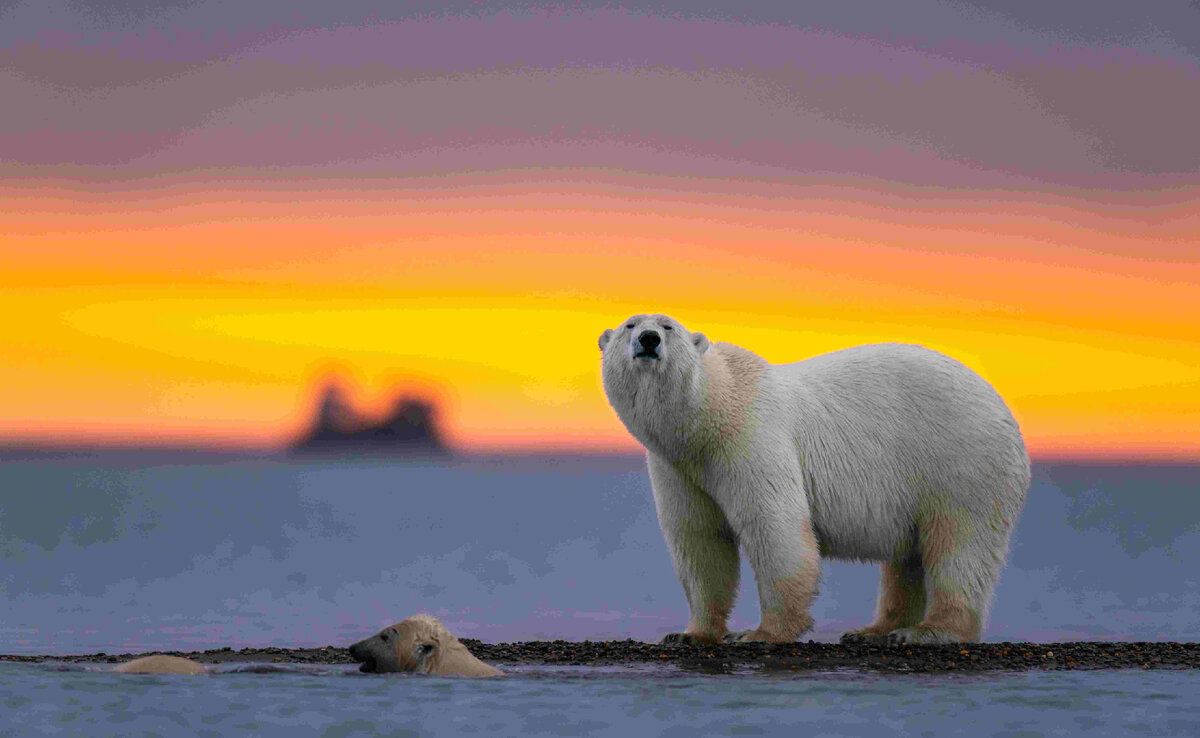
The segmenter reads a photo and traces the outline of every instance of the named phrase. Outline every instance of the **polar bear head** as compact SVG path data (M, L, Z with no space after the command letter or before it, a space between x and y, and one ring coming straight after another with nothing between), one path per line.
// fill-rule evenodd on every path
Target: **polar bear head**
M361 663L360 671L369 673L386 672L412 672L429 674L465 676L494 676L503 673L480 661L434 617L421 613L382 630L376 635L353 644L348 649L352 658Z
M677 321L665 315L634 315L614 329L606 329L599 338L599 345L603 353L606 375L610 368L623 372L661 372L677 366L693 366L709 347L709 340L701 333L690 333Z
M676 320L664 315L634 315L613 329L605 330L598 340L603 354L602 369L604 389L610 403L630 432L644 445L663 454L678 445L680 427L703 403L703 365L710 350L709 340L701 333L692 333Z

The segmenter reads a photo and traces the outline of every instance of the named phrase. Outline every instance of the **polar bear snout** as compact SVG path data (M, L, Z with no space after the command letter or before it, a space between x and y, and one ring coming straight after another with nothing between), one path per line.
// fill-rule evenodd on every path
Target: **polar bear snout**
M656 331L647 329L643 331L638 335L634 358L638 358L652 360L656 360L660 359L660 349L662 342L662 336Z
M375 673L378 669L375 656L370 647L369 641L373 639L367 639L353 644L348 648L348 652L352 659L361 664L360 671L366 673Z

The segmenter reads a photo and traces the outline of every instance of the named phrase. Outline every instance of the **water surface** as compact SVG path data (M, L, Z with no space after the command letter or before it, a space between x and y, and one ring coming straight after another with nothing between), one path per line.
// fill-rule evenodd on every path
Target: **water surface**
M733 674L708 675L669 666L609 667L505 667L510 676L497 679L457 679L400 675L362 675L349 666L286 665L271 673L240 672L230 664L205 677L117 675L107 666L0 664L0 735L48 733L124 736L132 734L209 735L554 735L632 736L759 735L884 736L900 735L1035 736L1050 735L1200 735L1200 676L1193 672L1139 671L1024 673L989 675L888 675L848 672L769 674L747 668Z

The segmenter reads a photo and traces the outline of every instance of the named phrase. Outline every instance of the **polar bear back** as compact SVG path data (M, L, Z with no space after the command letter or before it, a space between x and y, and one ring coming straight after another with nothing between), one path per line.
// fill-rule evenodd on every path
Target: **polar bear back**
M790 427L804 477L803 483L821 546L831 556L871 560L890 560L905 544L924 509L946 510L978 528L1012 522L1019 513L1029 481L1029 463L1017 423L997 392L975 372L949 357L923 347L901 344L876 344L845 349L795 363L769 366L760 380L765 386L759 396L776 398L769 406L756 407L759 416L780 414L763 427Z

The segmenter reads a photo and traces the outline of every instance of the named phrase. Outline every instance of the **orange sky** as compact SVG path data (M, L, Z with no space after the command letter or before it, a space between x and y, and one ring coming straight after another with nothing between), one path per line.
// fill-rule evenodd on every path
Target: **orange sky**
M636 448L607 405L599 381L597 335L635 312L668 312L690 327L784 363L863 342L910 341L942 350L983 373L1012 405L1034 453L1045 457L1200 460L1200 157L1192 122L1200 118L1200 39L1195 8L1183 3L1105 3L1083 16L1051 3L940 2L766 3L636 0L620 3L310 3L128 0L117 5L29 1L4 5L0 21L0 304L7 319L0 333L0 442L189 444L276 449L301 429L321 379L343 372L355 402L380 413L401 390L436 394L451 442L467 451Z
M462 450L487 451L538 448L634 449L633 443L608 407L599 382L596 336L634 312L666 312L715 339L740 344L780 363L856 344L881 341L917 342L948 353L982 373L1013 406L1034 455L1200 459L1200 188L1126 194L917 187L850 179L731 180L641 175L615 170L574 177L570 171L548 169L394 180L351 187L335 179L300 184L236 179L133 182L117 191L46 179L0 188L0 304L9 320L0 334L0 441L209 443L273 448L296 432L309 410L313 381L331 371L344 372L359 403L380 410L395 389L418 388L441 397L449 437Z

